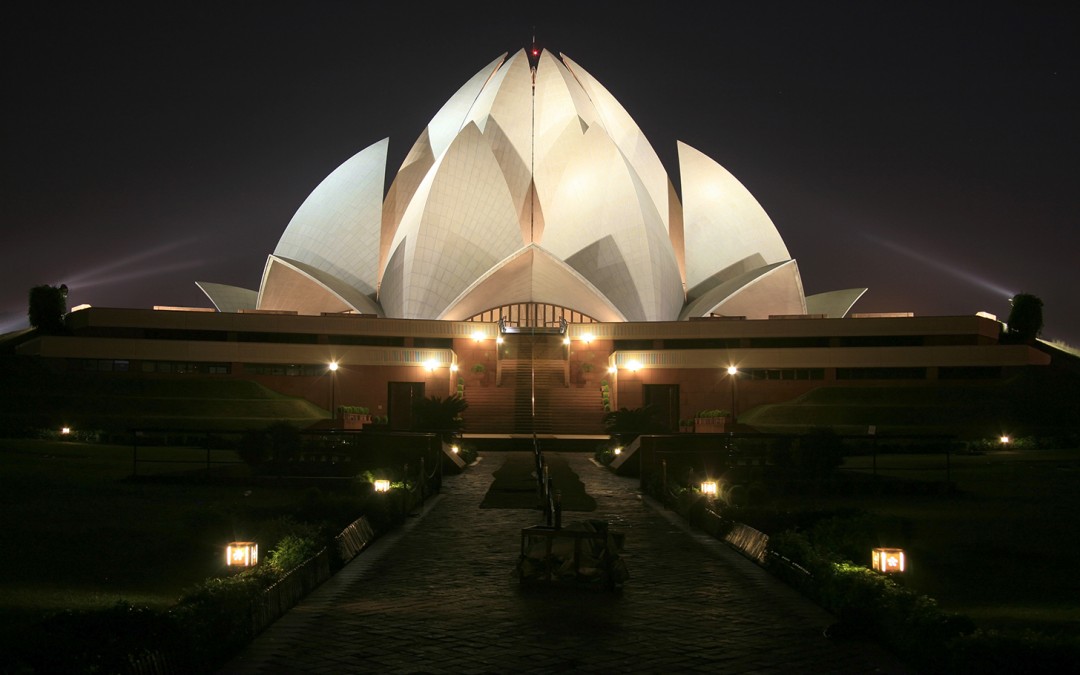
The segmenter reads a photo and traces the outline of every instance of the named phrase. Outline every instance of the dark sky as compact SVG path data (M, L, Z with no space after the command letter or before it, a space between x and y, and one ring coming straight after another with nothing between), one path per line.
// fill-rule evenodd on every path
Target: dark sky
M389 179L428 120L457 88L500 53L527 47L534 27L542 47L569 55L607 87L641 126L678 186L675 140L683 140L721 163L746 185L769 213L799 264L807 294L858 286L871 288L855 311L913 311L920 314L1008 313L1008 295L1030 291L1045 301L1045 337L1080 345L1080 303L1076 295L1080 226L1080 15L1070 2L659 2L634 10L628 2L438 3L298 2L37 2L6 2L0 10L4 113L0 207L5 264L0 267L0 332L24 326L27 290L38 283L68 284L71 304L130 307L165 305L210 306L193 281L206 280L256 288L266 256L307 194L341 162L375 141L390 136Z

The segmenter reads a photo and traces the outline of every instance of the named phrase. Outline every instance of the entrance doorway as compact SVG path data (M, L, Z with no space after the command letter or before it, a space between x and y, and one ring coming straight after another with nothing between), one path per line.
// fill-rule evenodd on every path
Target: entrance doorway
M396 431L407 431L412 429L413 421L413 403L418 400L423 399L425 395L425 382L388 382L388 407L389 429Z
M645 406L651 406L656 420L664 427L666 432L670 433L678 430L679 410L679 386L675 384L644 384L643 389L643 402Z

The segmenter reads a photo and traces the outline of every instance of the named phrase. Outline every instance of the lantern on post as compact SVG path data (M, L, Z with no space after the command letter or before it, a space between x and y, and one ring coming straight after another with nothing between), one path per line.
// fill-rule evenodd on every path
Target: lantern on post
M384 493L389 492L390 488L390 481L386 479L377 479L373 482L375 492Z
M227 546L226 557L226 565L232 567L250 567L258 564L258 545L254 542L232 542Z
M904 550L897 548L875 548L872 552L872 568L877 571L888 574L895 573L901 573L905 571L906 563Z
M701 493L710 499L715 499L718 495L718 485L716 481L705 481L700 484L700 489Z

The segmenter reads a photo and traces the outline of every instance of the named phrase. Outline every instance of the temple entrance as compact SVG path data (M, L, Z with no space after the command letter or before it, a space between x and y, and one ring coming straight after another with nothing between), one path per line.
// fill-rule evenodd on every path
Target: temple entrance
M412 429L413 419L413 402L425 398L425 382L388 382L388 407L389 429L396 431L408 431Z
M675 384L644 384L643 389L643 402L645 406L651 406L654 411L656 420L665 426L664 431L670 433L678 431L679 409L679 386Z

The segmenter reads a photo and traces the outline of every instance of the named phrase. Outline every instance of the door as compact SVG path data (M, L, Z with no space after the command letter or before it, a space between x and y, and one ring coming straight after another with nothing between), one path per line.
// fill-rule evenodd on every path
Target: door
M678 431L679 397L679 386L675 384L644 384L643 389L643 402L645 406L651 406L656 420L670 433Z
M425 382L388 382L388 407L389 429L396 431L412 431L413 417L413 401L423 399L425 395Z

